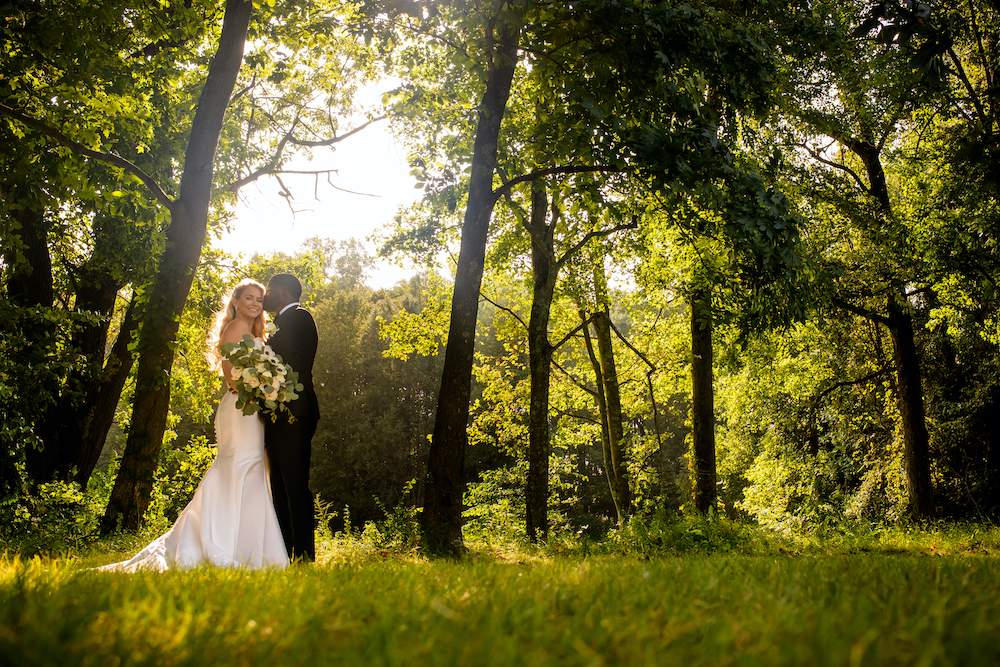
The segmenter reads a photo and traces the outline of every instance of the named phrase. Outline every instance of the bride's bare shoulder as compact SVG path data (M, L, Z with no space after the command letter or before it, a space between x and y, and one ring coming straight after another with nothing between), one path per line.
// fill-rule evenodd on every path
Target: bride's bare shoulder
M224 343L231 342L237 342L241 340L244 334L252 334L249 324L239 319L236 319L227 324L221 333L220 337L220 341Z

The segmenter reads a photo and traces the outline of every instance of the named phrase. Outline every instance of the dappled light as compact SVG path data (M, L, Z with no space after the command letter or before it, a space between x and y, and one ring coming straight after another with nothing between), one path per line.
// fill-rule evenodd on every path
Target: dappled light
M0 664L690 665L1000 665L1000 169L1000 8L982 0L744 3L719 0L229 0L225 2L33 0L4 7L0 31ZM340 202L377 197L363 210Z

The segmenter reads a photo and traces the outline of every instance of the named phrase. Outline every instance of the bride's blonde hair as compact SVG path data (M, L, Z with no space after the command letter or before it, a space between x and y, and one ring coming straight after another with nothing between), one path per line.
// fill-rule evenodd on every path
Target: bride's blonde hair
M222 309L216 313L214 326L210 334L208 343L209 351L209 361L216 370L221 369L221 340L223 331L236 317L235 303L247 288L254 287L260 290L262 295L267 291L260 282L249 278L243 280L235 286L231 294L222 300ZM263 336L266 319L266 312L262 309L252 323L251 332L254 337L259 337Z

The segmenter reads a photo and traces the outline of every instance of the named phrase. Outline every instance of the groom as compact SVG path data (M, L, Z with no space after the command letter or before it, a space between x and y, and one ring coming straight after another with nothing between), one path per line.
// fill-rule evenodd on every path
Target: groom
M320 413L311 375L318 342L317 327L310 313L299 305L302 289L300 281L292 274L277 274L269 281L263 301L264 309L275 314L272 321L278 329L267 341L272 350L297 373L303 388L297 399L287 404L294 421L290 420L287 413L282 411L275 422L265 419L265 446L269 463L272 496L289 559L315 561L314 522L314 500L309 484L311 441L316 429Z

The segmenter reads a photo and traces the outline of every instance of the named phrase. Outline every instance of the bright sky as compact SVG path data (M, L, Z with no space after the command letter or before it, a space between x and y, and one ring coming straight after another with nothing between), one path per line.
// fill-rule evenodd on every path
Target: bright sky
M375 244L367 239L391 220L400 206L409 206L422 192L414 188L415 179L409 175L405 147L390 134L387 121L380 121L338 144L336 150L315 149L312 165L293 165L287 169L334 169L340 171L329 176L333 188L321 174L318 185L313 175L286 175L281 178L292 194L290 201L280 195L280 185L274 177L266 177L241 189L233 230L215 244L231 253L244 255L246 259L255 253L281 252L295 253L307 238L315 236L339 240L353 237L363 241L372 255L377 254ZM373 288L390 287L414 272L379 260L367 282Z

